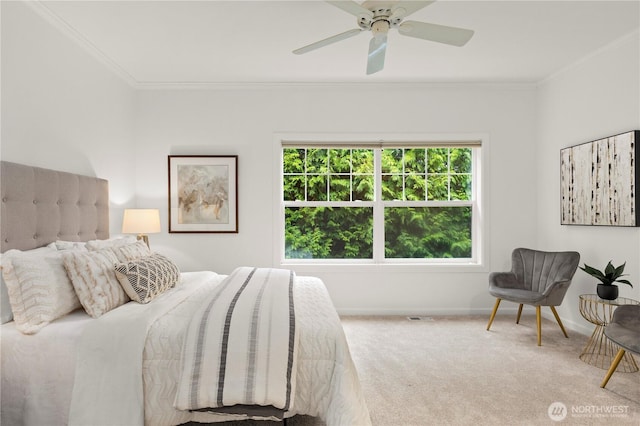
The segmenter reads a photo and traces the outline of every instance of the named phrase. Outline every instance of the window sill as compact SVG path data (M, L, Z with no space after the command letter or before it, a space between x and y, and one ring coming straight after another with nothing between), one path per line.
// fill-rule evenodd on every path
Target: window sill
M376 263L344 262L339 262L314 263L292 262L281 262L280 267L294 270L298 273L302 273L306 274L315 273L337 272L344 273L449 273L477 273L488 272L488 267L481 263Z

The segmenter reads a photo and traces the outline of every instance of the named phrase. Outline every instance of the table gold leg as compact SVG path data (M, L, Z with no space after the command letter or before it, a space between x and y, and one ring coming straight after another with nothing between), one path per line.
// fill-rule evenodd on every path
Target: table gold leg
M604 326L597 325L579 357L580 359L589 364L605 370L609 368L612 360L619 351L620 348L608 339L604 334ZM618 371L623 372L633 372L638 371L638 366L631 353L625 352L618 367Z
M619 355L620 347L609 340L604 334L604 327L611 322L615 309L622 304L638 304L638 301L625 298L618 298L616 302L604 301L595 295L581 295L579 301L579 309L582 316L588 321L595 325L593 332L579 357L580 359L589 364L605 370L609 369L615 357ZM639 368L631 352L625 351L622 356L616 371L621 372L637 372Z

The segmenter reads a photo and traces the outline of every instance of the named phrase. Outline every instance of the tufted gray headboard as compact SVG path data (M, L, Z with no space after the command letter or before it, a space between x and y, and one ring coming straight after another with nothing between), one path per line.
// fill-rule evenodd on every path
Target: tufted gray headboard
M0 253L12 249L28 250L46 245L56 240L75 241L88 241L94 239L105 239L109 237L109 202L108 181L98 178L1 161L0 166L0 190L1 194L0 227Z

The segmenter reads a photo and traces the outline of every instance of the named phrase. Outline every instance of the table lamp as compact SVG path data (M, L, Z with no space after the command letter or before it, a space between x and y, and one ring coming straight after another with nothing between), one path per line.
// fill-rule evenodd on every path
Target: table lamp
M125 209L124 213L122 229L122 233L129 234L138 234L136 239L143 240L149 247L148 234L151 233L157 233L161 232L159 209Z

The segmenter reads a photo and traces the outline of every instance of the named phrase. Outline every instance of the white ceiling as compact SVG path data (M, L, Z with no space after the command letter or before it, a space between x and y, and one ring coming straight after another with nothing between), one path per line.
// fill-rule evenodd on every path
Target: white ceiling
M355 17L323 1L44 1L35 6L64 29L74 34L133 84L185 83L392 82L538 82L612 42L629 35L637 37L640 20L640 0L616 1L469 1L441 0L411 15L408 19L473 29L476 33L465 47L454 47L403 36L395 30L390 30L384 71L367 76L365 72L370 33L364 32L354 37L303 55L293 55L291 50L356 27Z

